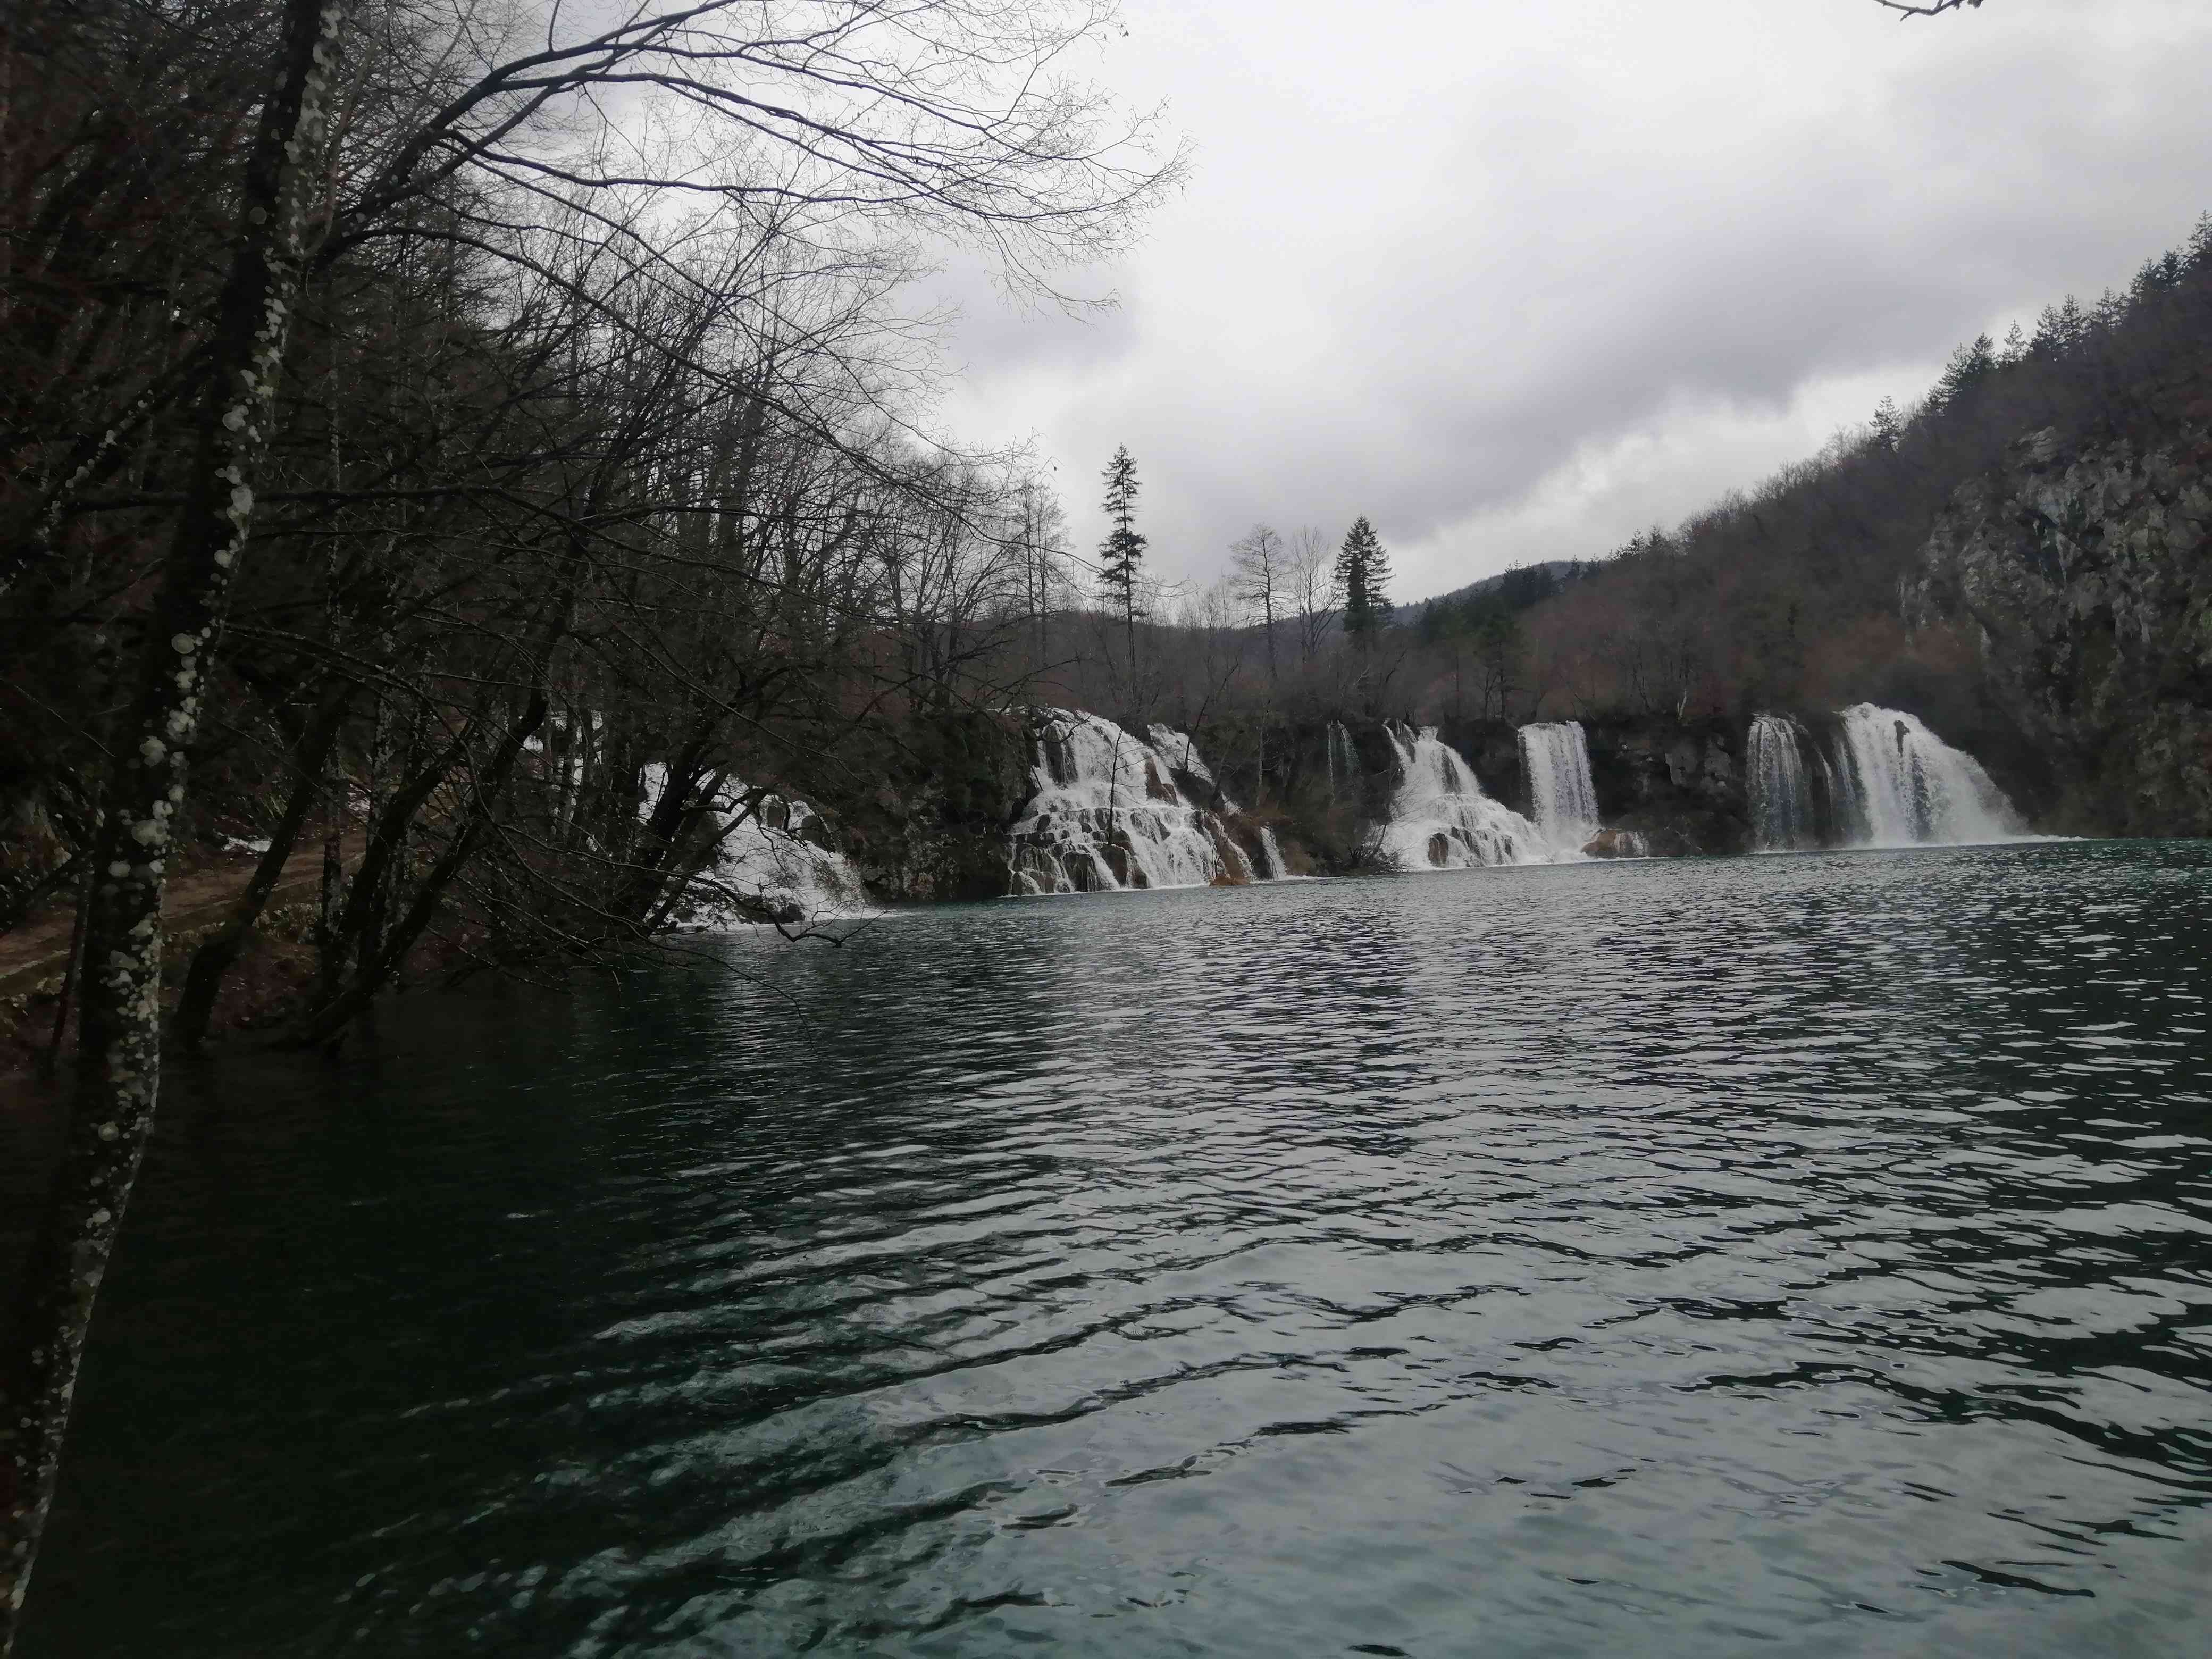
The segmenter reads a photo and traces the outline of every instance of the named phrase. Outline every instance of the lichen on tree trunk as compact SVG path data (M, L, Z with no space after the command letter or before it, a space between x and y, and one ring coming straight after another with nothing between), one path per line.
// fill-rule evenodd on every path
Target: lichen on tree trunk
M242 219L194 408L198 434L191 486L172 541L144 636L138 684L115 757L90 894L76 1080L63 1158L0 1351L0 1656L12 1652L40 1535L50 1508L93 1309L152 1128L160 1068L161 911L171 821L184 800L206 659L248 532L304 266L307 198L320 155L344 0L287 0L278 64L240 191Z

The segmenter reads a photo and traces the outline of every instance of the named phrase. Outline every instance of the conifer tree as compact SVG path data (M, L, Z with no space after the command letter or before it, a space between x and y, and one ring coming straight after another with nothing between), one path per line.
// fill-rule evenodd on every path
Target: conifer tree
M1101 546L1100 586L1109 600L1119 605L1123 613L1132 674L1135 665L1134 624L1144 614L1139 601L1138 576L1148 538L1133 529L1133 507L1139 490L1133 459L1125 445L1117 448L1104 473L1105 491L1103 507L1113 526Z
M1893 397L1885 395L1877 405L1872 421L1872 431L1883 449L1895 451L1903 441L1905 420Z
M2000 365L1994 343L1985 331L1954 351L1931 395L1931 402L1942 410L1961 409Z
M1388 621L1393 609L1386 592L1390 572L1387 553L1365 515L1357 518L1340 550L1335 568L1338 584L1344 597L1344 628L1348 635L1364 641Z

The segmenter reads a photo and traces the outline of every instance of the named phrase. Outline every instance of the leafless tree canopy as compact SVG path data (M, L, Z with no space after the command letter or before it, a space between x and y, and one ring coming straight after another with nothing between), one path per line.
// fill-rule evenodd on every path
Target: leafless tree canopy
M1079 74L1085 44L1115 21L1097 0L734 0L619 6L447 0L74 0L10 13L0 78L0 804L36 830L23 868L0 867L0 921L68 883L84 917L75 1127L25 1301L0 1349L0 1651L6 1648L51 1486L85 1322L153 1115L163 976L159 915L170 870L219 830L269 838L262 866L185 976L173 1036L195 1042L292 853L325 846L315 981L289 1036L327 1044L410 962L449 968L606 958L680 920L715 839L779 791L807 793L882 767L972 704L1000 704L1066 584L1057 509L1023 455L959 452L933 436L933 340L902 296L934 249L979 247L1017 296L1054 298L1063 268L1119 250L1181 165L1149 115L1128 113Z

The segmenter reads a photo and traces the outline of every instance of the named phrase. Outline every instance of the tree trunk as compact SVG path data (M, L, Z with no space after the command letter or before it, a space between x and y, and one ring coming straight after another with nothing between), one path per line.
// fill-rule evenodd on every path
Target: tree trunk
M185 1048L198 1048L202 1042L223 978L235 961L278 883L319 790L321 769L350 706L351 686L341 684L327 696L313 722L296 744L294 787L284 812L250 881L219 927L195 951L170 1028L172 1036Z
M343 0L286 0L279 62L243 180L241 225L198 397L195 469L143 638L141 678L117 754L98 853L82 992L76 1088L62 1160L0 1353L0 1659L13 1650L40 1534L54 1495L64 1438L94 1306L152 1127L159 1074L161 903L169 820L185 795L188 747L197 730L203 657L213 641L234 567L246 541L301 276L307 187L321 142Z
M434 914L445 891L490 835L495 811L529 738L540 729L550 708L542 675L523 714L509 729L489 767L471 792L470 814L421 883L405 915L385 933L375 957L362 963L351 978L295 1023L285 1040L288 1047L316 1047L336 1043L350 1021L367 1009L376 994L392 976Z

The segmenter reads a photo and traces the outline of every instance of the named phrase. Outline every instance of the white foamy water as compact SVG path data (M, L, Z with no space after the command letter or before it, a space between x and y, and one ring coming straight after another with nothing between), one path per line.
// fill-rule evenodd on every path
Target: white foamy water
M1844 765L1838 767L1841 805L1859 844L1878 847L1999 841L2019 836L2025 828L2012 805L1973 756L1945 744L1913 715L1861 703L1841 712Z
M1754 849L1763 851L1785 850L1818 844L1817 808L1807 757L1813 749L1809 736L1794 719L1771 714L1759 714L1753 720L1747 742L1747 790L1753 821Z
M1262 824L1258 830L1265 867L1264 878L1272 881L1289 879L1288 869L1272 826Z
M1194 780L1202 787L1203 799L1191 803L1218 812L1233 813L1240 810L1222 788L1191 737L1157 721L1149 727L1149 738L1153 749L1174 771Z
M1974 757L1942 741L1915 715L1863 702L1838 712L1836 727L1822 738L1790 717L1765 713L1754 717L1747 738L1747 780L1755 848L1771 852L1829 845L1878 848L1990 842L2020 839L2027 833L2021 815Z
M1250 861L1215 812L1190 801L1176 781L1176 772L1211 783L1212 775L1188 738L1157 726L1151 742L1097 714L1050 708L1036 711L1032 773L1036 793L1009 834L1010 888L1017 895L1199 886L1257 879Z
M788 925L864 916L873 911L862 878L841 853L822 844L822 820L808 803L773 794L763 795L749 808L745 785L726 779L701 805L714 816L720 836L709 861L686 881L687 927L711 931L777 921ZM666 784L666 768L655 762L646 768L645 814L653 812Z
M1556 858L1575 858L1601 828L1584 731L1579 722L1532 723L1519 728L1518 738L1535 822Z
M1379 851L1382 862L1402 870L1463 868L1550 861L1552 848L1540 830L1529 820L1486 794L1465 763L1427 726L1417 731L1394 723L1385 728L1397 756L1400 778L1389 822L1381 831Z

